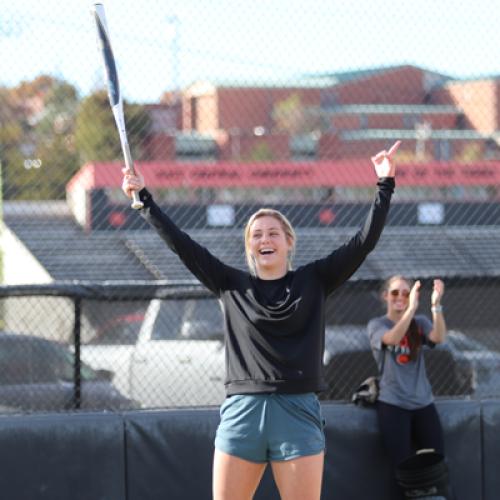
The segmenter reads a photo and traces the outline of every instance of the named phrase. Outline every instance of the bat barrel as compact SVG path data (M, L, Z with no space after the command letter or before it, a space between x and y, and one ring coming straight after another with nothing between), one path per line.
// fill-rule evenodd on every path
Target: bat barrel
M108 32L104 7L101 3L96 3L93 7L93 11L103 60L110 103L118 130L123 153L126 165L132 173L135 173L133 162L128 143L123 109L123 105L115 61ZM132 204L132 208L139 209L143 207L143 203L140 201L138 193L134 191L132 194L133 199Z

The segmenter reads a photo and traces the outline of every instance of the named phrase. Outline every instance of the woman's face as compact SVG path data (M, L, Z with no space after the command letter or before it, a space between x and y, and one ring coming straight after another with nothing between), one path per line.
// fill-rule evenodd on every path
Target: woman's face
M263 216L256 219L250 227L248 243L250 252L254 259L257 273L259 277L267 273L281 273L285 274L288 266L288 256L291 249L291 243L287 237L280 221L271 216Z
M410 287L408 283L404 280L400 279L395 279L389 283L388 289L385 291L384 296L387 304L387 308L388 312L404 312L408 306L409 301Z

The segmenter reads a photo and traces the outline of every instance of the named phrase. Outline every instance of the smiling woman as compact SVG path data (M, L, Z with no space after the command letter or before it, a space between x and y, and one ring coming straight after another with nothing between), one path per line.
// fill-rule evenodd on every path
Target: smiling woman
M376 406L379 425L384 445L393 465L397 479L405 498L412 497L405 481L401 480L400 474L404 467L405 461L425 450L432 450L442 458L437 465L438 476L444 498L449 498L447 491L447 473L444 461L444 442L442 426L435 407L432 389L427 373L423 351L443 342L446 335L446 327L441 302L444 292L444 283L438 279L434 279L431 300L432 322L425 316L416 314L419 303L421 281L412 282L401 275L394 275L383 284L382 297L386 305L386 312L384 316L372 319L368 324L368 335L374 356L381 372L380 381L380 392ZM416 470L415 477L421 472Z
M281 277L292 268L292 261L296 240L296 234L290 222L282 213L273 209L264 208L259 210L250 217L244 231L246 257L249 268L253 274L265 279L272 279Z
M375 246L383 229L395 183L394 179L396 169L393 158L400 144L399 140L387 151L382 151L371 158L378 178L376 196L362 228L346 243L324 257L292 270L292 258L296 240L295 233L287 218L278 211L263 208L251 216L245 228L245 251L250 272L246 272L223 263L183 231L158 207L145 187L143 177L124 168L123 190L129 197L137 191L144 206L140 212L189 269L223 304L225 325L226 399L221 407L221 420L216 435L213 474L214 500L245 500L253 497L266 466L270 463L282 500L316 500L320 498L325 446L324 425L320 404L316 394L326 389L323 366L325 312L325 302L330 294L352 276Z

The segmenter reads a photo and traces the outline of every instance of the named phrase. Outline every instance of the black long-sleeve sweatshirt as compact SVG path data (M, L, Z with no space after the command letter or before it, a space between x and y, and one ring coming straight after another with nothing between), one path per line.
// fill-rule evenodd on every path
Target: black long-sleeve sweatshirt
M275 280L264 280L225 264L179 229L155 203L146 188L139 193L144 205L141 213L193 274L222 301L226 327L225 349L226 363L226 376L225 383L227 395L247 393L279 392L288 393L320 392L326 388L323 373L324 330L325 304L328 295L349 278L360 266L369 252L373 250L383 229L395 184L394 178L381 178L378 183L378 191L363 227L346 243L333 251L327 256L290 271L282 278Z

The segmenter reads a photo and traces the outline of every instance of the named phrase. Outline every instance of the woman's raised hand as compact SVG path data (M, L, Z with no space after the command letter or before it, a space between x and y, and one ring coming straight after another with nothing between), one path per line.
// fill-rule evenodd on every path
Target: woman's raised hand
M417 280L413 285L410 291L409 300L409 308L413 310L414 312L418 309L419 301L419 297L421 284L420 280Z
M431 297L431 305L433 306L440 305L441 299L444 293L444 283L442 280L438 279L434 279L433 284L433 289Z
M133 175L129 168L125 167L122 170L123 176L122 189L126 195L130 198L132 197L132 192L134 191L138 192L144 188L145 184L143 176L137 171Z
M393 158L402 142L397 140L392 147L388 151L384 150L378 153L374 156L371 159L378 177L380 178L385 177L395 177L396 167Z

